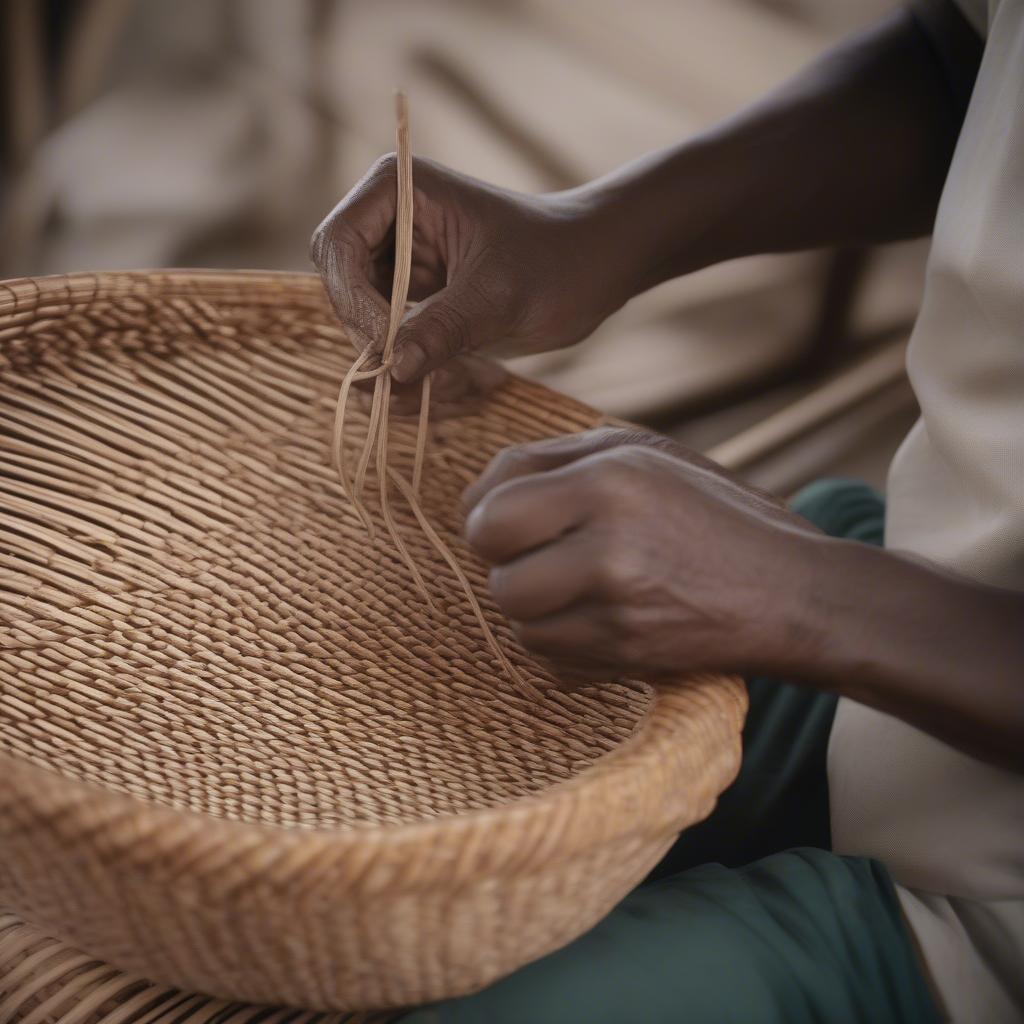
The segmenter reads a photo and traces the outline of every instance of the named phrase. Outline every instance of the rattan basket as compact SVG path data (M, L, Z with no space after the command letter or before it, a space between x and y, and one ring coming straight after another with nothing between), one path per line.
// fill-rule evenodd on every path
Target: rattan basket
M432 425L422 498L425 511L463 563L503 649L542 696L527 698L502 673L458 587L399 500L396 515L440 612L430 612L389 547L371 543L340 489L327 456L338 384L353 355L313 276L284 274L169 272L47 278L0 284L0 906L93 956L154 981L227 998L319 1009L399 1007L471 991L564 944L592 925L645 875L682 828L704 817L737 769L745 695L739 680L707 676L658 684L626 682L565 693L521 649L486 597L486 571L460 541L459 493L502 446L599 424L594 410L515 378L478 411ZM416 426L393 423L393 460L409 459Z

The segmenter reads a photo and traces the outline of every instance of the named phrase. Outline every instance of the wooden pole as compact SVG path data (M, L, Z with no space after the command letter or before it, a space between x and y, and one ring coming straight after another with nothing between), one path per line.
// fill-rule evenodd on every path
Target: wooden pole
M906 341L902 339L896 343L887 345L809 394L730 439L715 446L704 454L731 470L742 470L781 447L899 381L905 375Z

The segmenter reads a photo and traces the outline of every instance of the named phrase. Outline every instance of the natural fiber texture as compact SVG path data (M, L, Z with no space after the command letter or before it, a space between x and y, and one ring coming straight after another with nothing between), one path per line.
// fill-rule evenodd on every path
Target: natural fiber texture
M600 423L592 409L515 379L473 415L434 424L419 497L425 516L457 556L505 653L541 696L524 699L500 668L450 571L402 501L394 513L439 613L425 608L375 511L376 546L343 493L329 459L337 386L354 357L315 279L305 275L182 273L58 277L0 285L0 904L89 954L162 983L246 1001L321 1009L384 1008L465 993L565 943L596 921L653 865L680 828L705 816L737 768L745 692L738 681L714 676L662 684L621 683L565 694L524 654L486 597L486 571L460 540L459 493L500 447ZM416 419L392 422L390 465L409 481L416 426Z
M390 375L395 341L406 305L411 275L414 201L408 102L404 92L396 95L397 133L397 172L395 266L388 332L380 356L380 367L363 375L360 371L367 358L366 351L358 353L342 383L336 408L332 453L340 484L373 538L373 524L362 502L364 475L371 451L375 452L381 514L393 544L431 611L438 612L418 565L400 533L391 510L389 490L392 485L398 489L438 555L449 565L473 612L487 646L521 695L539 699L538 692L517 670L505 654L490 626L470 583L449 546L429 522L418 500L427 442L431 377L429 373L422 379L420 408L415 437L411 483L389 465L389 417ZM344 446L346 414L353 381L372 377L374 381L369 423L354 484L348 480Z
M372 453L376 455L380 507L391 541L407 566L412 577L430 608L437 611L417 565L399 533L390 508L389 492L391 480L388 470L389 447L388 443L390 376L395 340L406 308L411 276L413 233L414 201L408 103L404 92L396 94L396 119L397 188L396 203L394 271L388 330L379 357L379 366L372 373L374 381L369 421L354 482L349 481L344 451L346 415L351 388L370 352L364 351L357 355L342 383L335 414L334 439L335 466L342 487L364 522L372 540L374 533L372 521L366 513L362 498L366 470ZM418 483L425 453L427 416L429 409L429 373L422 383L421 413L416 434L413 476ZM413 487L411 503L415 511L418 487ZM481 618L482 629L487 632L487 623Z
M191 1024L390 1024L402 1011L324 1013L291 1008L276 1008L224 1000L157 984L138 975L123 972L48 935L11 914L0 910L0 1024Z

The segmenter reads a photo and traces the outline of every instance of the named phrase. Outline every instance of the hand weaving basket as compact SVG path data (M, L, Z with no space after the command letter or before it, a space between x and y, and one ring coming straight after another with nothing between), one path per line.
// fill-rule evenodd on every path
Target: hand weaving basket
M459 493L501 446L597 425L598 413L534 384L514 379L476 413L432 425L421 505L463 564L501 646L541 697L523 696L502 671L462 593L399 499L394 511L440 612L430 612L391 548L370 542L337 483L328 454L338 384L353 355L315 279L306 275L178 272L71 276L0 284L0 906L93 955L162 983L238 999L322 1009L399 1006L472 991L569 941L600 919L656 862L681 829L705 816L737 769L745 696L739 680L708 676L658 684L618 683L565 694L518 646L486 596L486 571L460 541ZM392 423L393 460L409 459L415 427Z

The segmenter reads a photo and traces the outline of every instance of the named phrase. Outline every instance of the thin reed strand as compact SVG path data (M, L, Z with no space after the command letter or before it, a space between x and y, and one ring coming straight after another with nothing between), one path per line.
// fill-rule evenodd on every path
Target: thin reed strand
M371 372L361 371L370 355L367 349L359 354L346 375L339 392L332 443L332 461L346 496L352 503L372 540L374 536L372 521L362 499L370 460L374 460L378 480L380 512L391 541L429 607L438 611L421 572L400 533L390 504L389 480L395 483L433 547L451 568L481 626L487 645L520 693L539 700L539 691L524 679L505 654L488 623L471 584L449 547L428 521L418 500L428 437L431 375L423 377L411 485L388 465L389 408L391 389L390 369L396 337L406 310L411 275L414 203L407 97L400 92L396 98L397 130L397 180L395 264L388 330L381 356L381 366ZM353 380L375 378L368 426L353 480L349 482L344 455L345 414Z

